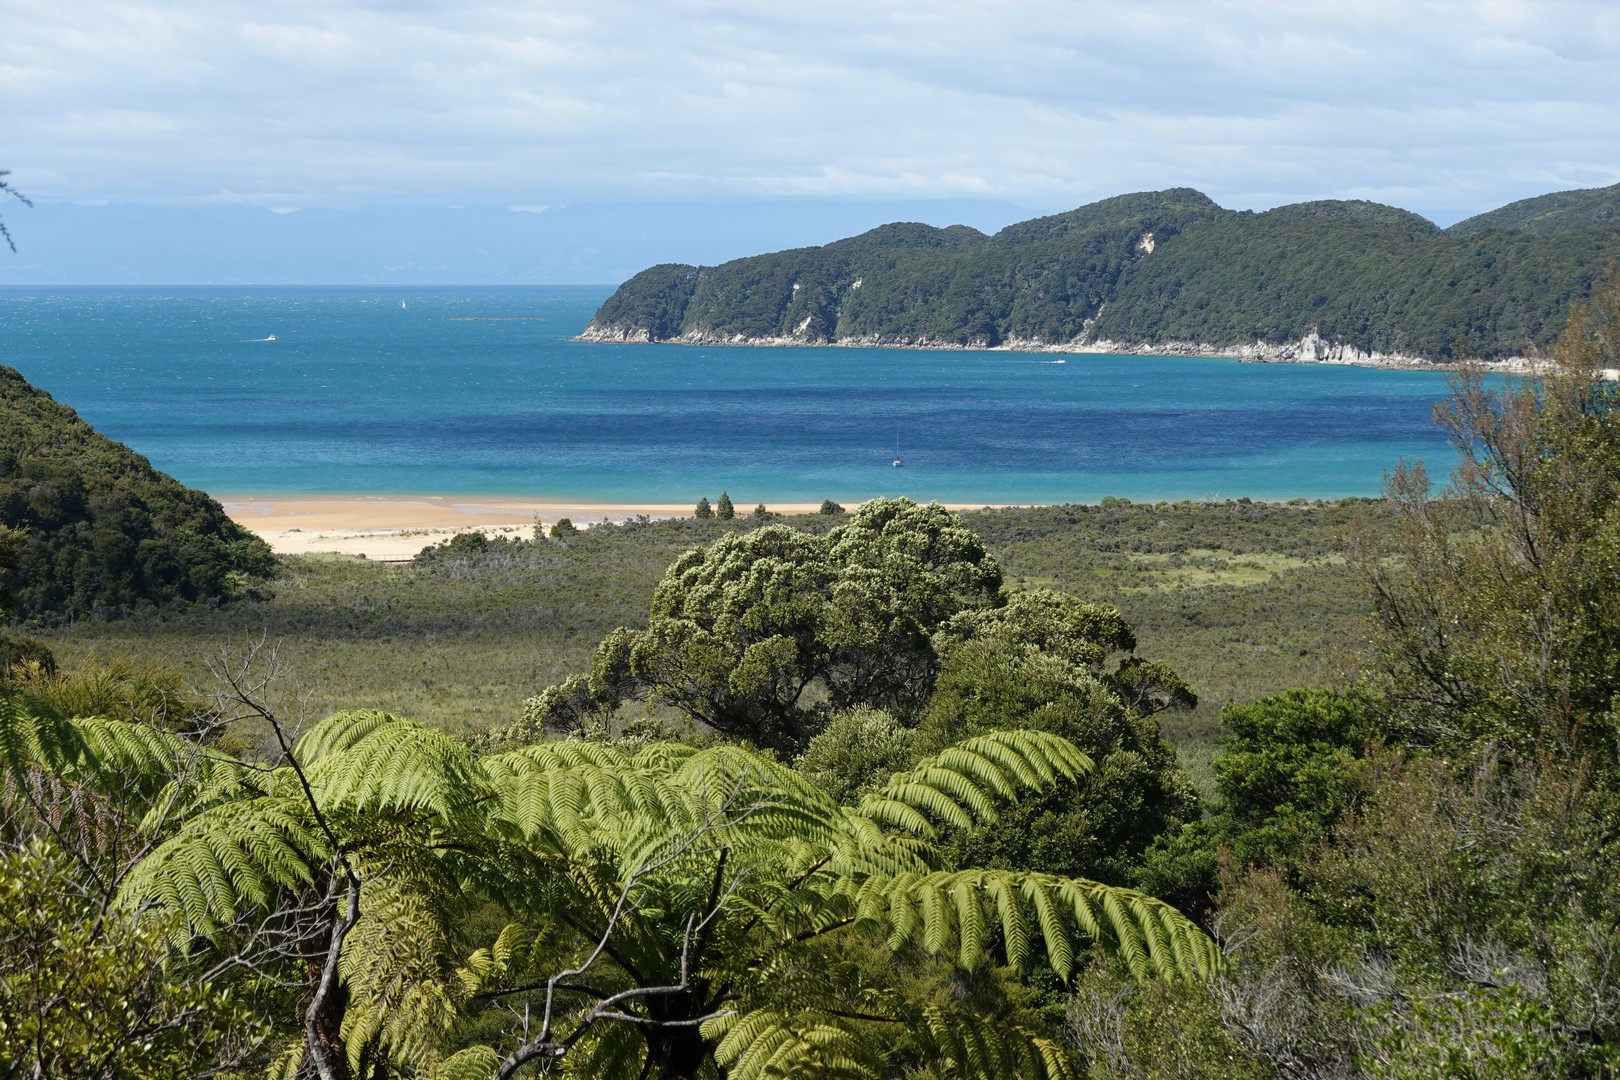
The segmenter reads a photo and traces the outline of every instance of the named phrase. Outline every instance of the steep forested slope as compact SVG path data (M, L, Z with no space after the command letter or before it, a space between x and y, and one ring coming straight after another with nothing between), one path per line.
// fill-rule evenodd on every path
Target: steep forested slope
M1135 347L1197 341L1222 347L1295 341L1310 334L1358 349L1442 359L1520 355L1551 342L1570 306L1620 253L1620 188L1554 194L1518 203L1442 230L1416 214L1364 201L1321 201L1282 207L1263 213L1227 211L1191 188L1120 196L1062 214L1015 224L990 237L961 226L890 225L832 244L740 259L710 269L669 263L652 268L627 281L600 309L584 337L597 340L776 341L941 345L1082 344L1109 341Z
M15 615L51 619L110 614L144 603L158 604L228 597L240 591L247 576L269 573L272 554L263 542L230 520L215 500L153 469L145 458L94 431L75 412L26 382L18 371L0 365L0 526L23 530L19 561L2 584L16 593Z

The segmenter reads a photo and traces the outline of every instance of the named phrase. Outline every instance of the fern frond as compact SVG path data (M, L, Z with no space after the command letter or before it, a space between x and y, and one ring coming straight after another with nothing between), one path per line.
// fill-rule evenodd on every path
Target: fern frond
M699 748L687 743L660 742L648 744L637 749L631 757L630 765L633 769L653 771L668 774L676 771L689 758L699 752Z
M565 1059L569 1075L602 1080L635 1080L643 1075L642 1068L646 1055L646 1041L635 1025L626 1023L597 1024L589 1034L571 1049Z
M436 1056L439 1043L455 1022L466 999L465 988L451 964L452 922L463 905L445 880L433 873L432 856L419 852L389 851L383 856L366 860L358 867L363 880L359 918L346 939L339 970L351 996L342 1031L353 1064L358 1071L361 1053L372 1041L383 1047L395 1061L430 1061Z
M620 749L604 744L578 739L563 739L533 745L485 757L483 761L489 776L498 777L541 771L564 769L587 765L608 769L627 769L632 767L630 760Z
M331 856L325 837L296 802L259 798L250 802L217 806L192 819L133 869L121 888L127 903L153 902L181 913L190 934L210 935L249 909L267 909L281 890L310 883L313 867Z
M727 1080L787 1080L796 1077L859 1080L870 1080L881 1075L881 1055L862 1043L851 1031L805 1016L789 1017L773 1010L758 1010L743 1016L728 1018L725 1024L713 1022L704 1026L705 1038L720 1037L713 1056L726 1071Z
M265 1073L266 1080L295 1080L301 1069L304 1058L304 1047L302 1041L290 1041L282 1051L274 1056Z
M925 1009L922 1023L914 1027L913 1033L938 1074L963 1080L999 1080L1006 1077L1016 1077L1020 1080L1071 1080L1079 1075L1066 1049L1057 1041L1015 1025L992 1025L937 1008Z
M451 821L482 797L488 784L480 761L465 745L441 731L372 710L351 710L335 714L311 730L297 745L307 762L306 773L323 807L376 811L430 812L443 821Z
M1072 778L1092 770L1092 760L1069 741L1051 733L1025 730L994 731L968 740L918 764L913 770L895 774L883 788L864 797L857 810L860 814L886 826L924 838L937 836L937 822L956 829L997 821L997 804L1044 789L1061 778Z
M79 732L73 724L35 715L16 700L0 695L0 759L8 770L20 776L29 766L37 766L54 773L61 774L85 766L94 767L94 759Z
M1198 927L1168 904L1136 891L1089 881L1036 873L976 870L900 876L888 883L887 918L879 920L893 947L912 940L934 955L954 950L962 967L973 967L986 954L988 921L984 914L987 906L1003 930L1009 961L1017 965L1027 959L1030 924L1039 929L1049 963L1061 979L1069 977L1078 947L1090 942L1120 957L1136 977L1209 977L1221 964L1218 948ZM879 910L876 904L862 905L862 917L870 917Z
M379 730L399 722L393 715L382 711L370 709L346 709L334 713L312 726L296 743L295 752L302 763L311 764L329 755L347 751Z
M484 1045L477 1045L462 1050L438 1063L426 1071L424 1080L489 1080L499 1068L502 1057L493 1049Z

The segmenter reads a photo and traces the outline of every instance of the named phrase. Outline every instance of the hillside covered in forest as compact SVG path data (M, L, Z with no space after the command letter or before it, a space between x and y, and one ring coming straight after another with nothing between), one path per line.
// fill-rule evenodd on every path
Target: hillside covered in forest
M229 598L272 570L272 556L265 543L230 520L216 500L154 469L144 457L97 432L71 409L27 382L16 369L0 366L0 591L12 601L11 615L51 620L110 615L139 606Z
M964 226L895 223L832 244L737 259L711 268L669 263L651 267L625 282L600 308L582 338L600 341L1074 348L1179 351L1192 344L1275 359L1362 358L1374 354L1440 361L1523 356L1549 346L1571 307L1620 255L1620 185L1526 199L1442 229L1417 214L1367 201L1315 201L1260 212L1230 211L1188 187L1119 196L1065 213L1018 223L989 236Z

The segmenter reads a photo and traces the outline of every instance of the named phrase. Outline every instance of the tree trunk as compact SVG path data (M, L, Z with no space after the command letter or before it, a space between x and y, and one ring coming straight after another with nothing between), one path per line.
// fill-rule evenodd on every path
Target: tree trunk
M705 1044L696 1026L654 1028L647 1031L649 1074L662 1080L696 1080L707 1054Z
M676 994L654 998L648 1000L648 1011L651 1019L660 1022L644 1027L648 1050L646 1074L661 1080L695 1080L708 1056L708 1051L697 1024L689 1022L705 1014L704 1001L708 988L699 982Z

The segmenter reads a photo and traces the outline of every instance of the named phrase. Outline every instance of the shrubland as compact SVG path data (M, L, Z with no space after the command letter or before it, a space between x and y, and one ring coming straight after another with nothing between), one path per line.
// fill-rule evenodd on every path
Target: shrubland
M646 621L650 597L667 567L686 550L771 523L821 535L848 516L813 514L786 518L742 516L730 522L681 519L594 526L559 540L492 543L475 551L435 547L411 564L387 564L334 555L284 558L264 600L240 604L140 613L117 620L27 629L67 663L110 663L132 655L178 667L199 683L210 681L207 660L263 640L278 653L287 710L317 718L359 700L466 735L510 723L539 689L588 668L591 653L609 630ZM1051 588L1120 609L1147 653L1164 659L1199 691L1198 706L1160 717L1166 731L1205 787L1223 703L1335 678L1348 660L1363 610L1356 577L1335 537L1359 514L1377 529L1389 520L1384 503L1368 500L1294 505L1238 502L1154 504L1110 500L1103 505L968 511L960 519L997 558L1010 588Z

